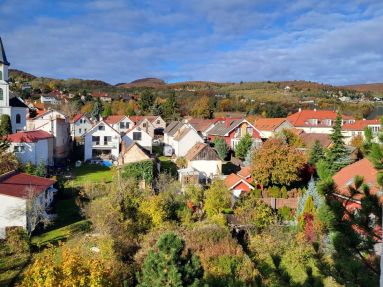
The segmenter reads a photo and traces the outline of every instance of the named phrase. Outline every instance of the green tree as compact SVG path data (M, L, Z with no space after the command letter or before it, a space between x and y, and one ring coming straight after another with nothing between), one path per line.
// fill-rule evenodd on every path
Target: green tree
M102 105L100 100L98 98L94 103L92 109L90 113L90 117L94 119L99 119L100 113L101 113Z
M372 145L372 141L373 137L372 129L368 127L367 126L364 130L364 140L362 146L362 151L364 155L368 155L370 153Z
M144 262L141 273L139 276L139 282L138 286L143 287L158 287L167 286L171 287L180 286L201 286L201 279L203 275L203 270L199 258L191 253L190 250L185 250L185 242L174 233L168 233L161 236L157 243L157 250L151 250Z
M330 137L333 143L327 154L326 159L331 166L331 171L334 173L351 163L350 151L346 146L343 140L343 137L341 129L342 123L342 117L340 113L338 113L337 116L334 127L333 126L333 131Z
M0 118L0 136L7 136L7 135L12 133L12 129L10 116L6 114L2 114Z
M45 177L47 173L46 171L46 167L44 161L41 161L36 167L34 173L37 176L41 177Z
M308 163L315 166L319 160L324 159L324 151L322 146L319 141L320 140L316 140L310 151L310 153Z
M242 160L244 160L252 144L252 138L250 134L246 134L246 135L242 137L236 146L235 151L235 153L236 157Z
M245 157L244 164L246 166L250 166L251 164L251 160L253 155L256 151L259 145L259 143L257 141L253 140L251 145Z
M214 148L217 152L221 160L223 160L226 158L229 151L229 147L227 146L226 142L223 137L215 137L213 141L214 147Z
M138 102L140 108L142 112L146 112L150 111L155 101L155 97L151 91L149 90L145 90L141 95Z
M168 98L167 98L165 103L163 105L163 115L166 121L167 120L176 120L178 119L180 115L179 110L179 106L176 100L175 94L173 91Z
M220 214L231 206L231 194L227 188L221 180L215 180L211 185L205 192L205 205L204 207L206 212L209 217L212 217Z
M107 117L111 115L112 113L111 105L109 104L105 104L102 112L102 117L106 118Z

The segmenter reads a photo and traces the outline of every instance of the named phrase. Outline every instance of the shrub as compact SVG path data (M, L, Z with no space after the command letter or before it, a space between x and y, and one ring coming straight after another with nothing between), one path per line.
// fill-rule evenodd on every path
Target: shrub
M283 207L278 209L278 215L281 219L285 221L289 221L293 219L292 209L286 206Z
M27 232L23 228L19 227L14 227L16 228L11 228L7 231L6 246L8 250L9 253L14 254L19 254L17 255L24 253L29 252L30 244L29 238Z
M175 162L178 168L186 168L187 166L187 161L185 157L178 157Z
M285 186L283 186L280 191L280 193L281 197L286 199L288 198L288 194L287 189Z
M124 167L123 174L123 176L127 178L132 177L138 180L144 180L151 183L153 181L154 175L154 164L152 160L144 160L146 161L142 161L128 164Z

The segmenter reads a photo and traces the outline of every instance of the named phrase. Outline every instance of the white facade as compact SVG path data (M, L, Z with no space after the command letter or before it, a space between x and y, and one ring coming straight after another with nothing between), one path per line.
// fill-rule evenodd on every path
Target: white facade
M200 177L207 178L211 178L215 176L221 175L222 171L222 161L220 160L191 160L193 161L188 161L188 167L194 168L196 170L200 172Z
M166 123L162 118L161 116L158 116L156 119L151 122L154 127L154 129L165 129L166 127Z
M14 153L18 159L22 164L32 163L33 165L37 165L43 162L49 166L53 165L53 138L49 138L47 139L43 139L36 142L27 142L17 143L11 142L9 147L9 151Z
M168 141L170 146L172 146L174 150L174 154L178 157L182 157L186 155L191 148L197 143L203 143L204 141L201 137L194 129L188 127L184 127L178 131L174 136L175 137L168 137ZM181 133L182 135L178 134Z
M42 130L48 132L54 136L54 156L58 158L62 158L67 156L69 151L70 145L70 126L67 117L63 114L55 110L51 110L33 119L27 121L27 130Z
M143 148L152 153L152 147L153 137L152 137L142 129L138 126L136 126L131 130L126 133L123 137L123 140L126 146L130 145L134 142L138 144Z
M137 127L140 127L142 131L145 131L152 139L154 136L154 132L155 128L151 122L148 119L144 118L144 119L137 123Z
M126 116L121 119L121 120L116 123L110 125L114 128L114 129L120 133L124 133L131 129L134 125L134 122Z
M70 124L70 128L71 134L72 139L76 138L81 137L86 133L93 127L93 123L91 122L89 118L84 115L83 116Z
M120 147L121 137L118 131L115 130L109 125L103 121L101 121L84 135L84 161L95 159L102 159L116 161L118 158L120 151Z
M9 196L11 195L0 194L0 200L1 204L0 213L0 239L4 239L6 234L6 227L22 227L26 229L28 233L32 232L36 226L36 222L33 222L33 218L28 218L28 214L32 212L27 212L27 205L28 199L19 197ZM40 210L44 208L48 208L52 202L56 191L53 187L51 187L45 191L39 194L34 200L34 206Z
M59 105L61 104L61 100L60 100L53 96L46 95L42 95L40 98L40 102L44 104Z

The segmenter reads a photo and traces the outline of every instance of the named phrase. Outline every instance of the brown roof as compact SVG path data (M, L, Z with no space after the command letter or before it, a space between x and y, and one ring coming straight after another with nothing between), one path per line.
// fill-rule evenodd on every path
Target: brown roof
M273 131L286 121L286 118L260 118L255 121L255 125L254 125L258 130L263 131L261 130L268 131Z
M248 166L241 168L241 169L237 174L242 177L245 178L247 178L251 176L251 167L249 166Z
M304 143L307 148L311 148L317 140L319 141L322 146L323 147L328 148L332 142L330 137L328 134L310 133L301 133L299 136L301 137Z
M203 132L218 120L210 119L201 119L193 118L188 121L188 122L194 129L198 131Z
M39 194L43 192L52 185L55 184L56 181L49 179L31 175L24 173L11 173L3 175L1 180L0 178L0 194L2 194L17 197L24 198L28 197L30 191L34 191L35 195Z
M146 119L150 122L152 123L154 121L158 118L158 116L154 116L148 115L150 116L132 116L128 117L136 124L139 122L140 122L145 119Z
M188 152L185 157L186 157L186 159L190 161L195 160L220 160L220 159L217 153L210 145L203 143L196 143ZM196 157L201 154L202 151L206 151L205 152L201 157L197 158Z
M127 116L121 115L111 115L109 116L105 118L104 117L104 121L110 125L113 125L118 123L126 117Z
M45 131L41 130L36 130L32 131L23 131L8 135L7 139L9 142L18 143L34 143L44 139L53 138L53 135Z
M349 186L353 186L354 182L354 178L358 175L364 177L364 183L368 185L370 189L371 194L377 194L380 189L377 180L377 175L378 171L374 167L372 163L366 158L365 158L343 168L334 175L333 179L337 187L337 193L338 193L344 196L349 196L351 195L348 188ZM362 194L357 194L352 197L356 200L360 200L363 196Z

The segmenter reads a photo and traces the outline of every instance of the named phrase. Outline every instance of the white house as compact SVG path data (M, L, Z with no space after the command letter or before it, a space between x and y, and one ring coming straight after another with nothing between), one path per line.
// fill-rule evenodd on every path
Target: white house
M337 112L329 110L303 110L299 109L299 111L287 117L290 123L296 128L301 129L306 133L316 133L331 134L333 130L333 126L335 122L337 116ZM342 115L342 124L351 124L356 121L350 116Z
M25 164L29 162L35 165L37 165L43 161L46 165L52 166L54 164L53 159L54 139L53 135L45 131L41 130L36 130L34 131L24 131L9 135L7 139L10 144L9 151L14 152L19 161Z
M102 160L117 161L120 151L121 136L119 132L112 128L110 125L103 121L100 121L87 132L84 136L84 161L91 160Z
M117 131L120 133L124 133L131 129L135 124L134 123L131 119L126 116L122 115L112 115L102 119L111 126Z
M48 95L41 95L40 97L40 101L42 104L59 105L61 104L61 98L60 100L57 96L50 94L46 94Z
M24 102L18 97L10 93L8 81L8 69L10 64L7 60L3 45L1 38L0 39L0 115L5 114L9 116L11 120L12 129L12 133L19 131L24 130L26 126L26 121L28 110L28 108Z
M131 116L130 118L135 124L139 126L143 129L150 135L154 138L154 134L161 134L163 133L165 128L166 128L166 123L161 116Z
M209 144L201 143L196 143L188 152L185 157L186 158L188 167L198 171L200 179L201 180L208 178L212 178L215 176L221 175L222 171L222 161L219 157L216 151Z
M136 126L131 129L123 136L123 140L125 144L128 148L132 143L136 143L138 144L143 148L152 153L152 146L153 138L144 130L139 126Z
M373 137L376 140L379 132L381 128L380 122L381 121L377 119L371 120L367 120L363 119L365 120L356 120L355 122L348 124L344 124L342 127L342 134L344 138L344 140L346 144L350 144L353 138L357 136L361 136L365 139L365 131L364 133L365 128L367 128L371 129Z
M175 132L173 136L169 137L170 142L168 143L173 147L174 153L177 157L181 157L185 156L188 152L195 144L199 143L203 143L204 141L198 133L192 128L188 126L184 125Z
M70 131L72 139L79 138L83 136L88 131L93 127L93 122L85 115L81 113L76 115L75 115L71 121L70 122Z
M0 200L1 204L0 213L0 238L4 239L6 236L6 232L7 228L16 227L23 227L30 233L34 230L41 216L45 216L44 212L51 204L57 191L53 186L56 182L50 179L34 176L23 173L18 173L13 171L2 175L0 175Z
M64 158L68 156L70 148L70 127L69 122L66 116L62 113L55 110L49 110L32 119L28 119L27 124L27 131L38 130L42 130L48 132L54 136L54 157L58 159Z
M267 139L274 136L279 133L285 129L291 129L295 127L286 119L284 118L260 118L255 121L255 122L254 126L260 131L260 135L263 139Z

